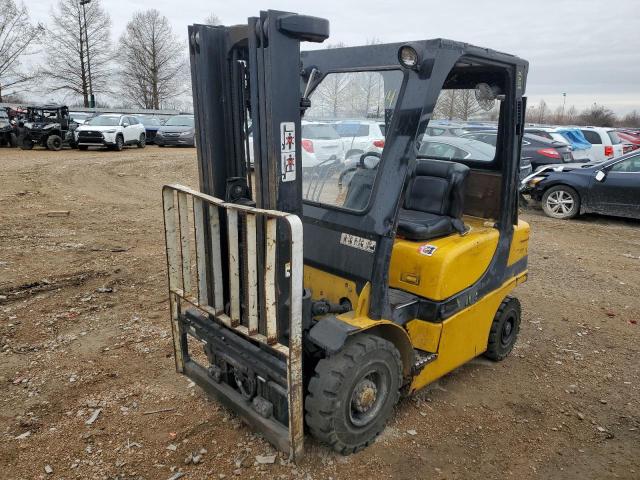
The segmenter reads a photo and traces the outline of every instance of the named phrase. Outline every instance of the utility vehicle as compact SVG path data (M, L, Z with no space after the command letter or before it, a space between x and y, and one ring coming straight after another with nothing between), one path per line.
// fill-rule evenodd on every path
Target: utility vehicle
M11 123L7 110L0 108L0 147L6 146L11 147L17 147L17 139L14 127Z
M21 148L25 150L29 150L38 145L46 148L50 150L60 151L65 145L75 149L74 131L78 125L69 117L69 110L67 106L59 105L45 105L43 106L31 106L27 107L26 116L22 123L19 141Z
M511 292L526 279L529 226L518 218L518 168L526 102L524 95L528 64L515 56L443 39L300 52L300 41L323 42L329 35L328 20L278 11L265 11L238 26L190 26L189 40L199 171L199 190L179 185L165 185L163 197L170 307L176 369L237 413L276 446L297 459L302 455L304 430L345 455L369 446L383 429L401 395L409 395L479 355L500 361L512 351L520 325L521 305ZM493 159L458 158L454 149L444 159L419 150L441 92L459 89L500 119ZM344 163L332 158L311 169L302 168L301 120L369 119L379 114L384 118L385 142L381 152L364 152L348 185L339 183ZM248 154L250 125L254 154Z

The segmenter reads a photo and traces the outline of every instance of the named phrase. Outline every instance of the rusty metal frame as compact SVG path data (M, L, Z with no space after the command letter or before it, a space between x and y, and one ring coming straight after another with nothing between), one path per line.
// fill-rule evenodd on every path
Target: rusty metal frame
M230 203L180 185L164 185L162 192L171 319L176 368L179 373L188 374L195 369L188 358L186 336L180 321L181 304L185 302L204 312L211 319L248 339L262 343L285 358L287 363L288 403L289 418L288 439L289 454L294 461L302 456L304 432L302 357L303 238L303 227L299 216L278 211L261 209ZM276 284L277 271L276 253L278 220L289 229L290 264L286 265L286 274L290 282L289 345L278 343L277 295ZM224 312L223 299L221 241L228 242L229 286L230 310L228 315ZM238 226L238 218L241 214L246 219L247 247L242 258L246 265L240 265ZM256 238L265 238L264 282L258 281ZM208 223L210 229L212 270L207 268L205 251L205 229ZM248 299L240 299L240 273L245 267L248 274ZM262 283L266 309L265 322L259 322L258 287ZM220 209L226 210L227 239L220 239ZM240 304L244 300L248 307L248 325L242 325L240 319ZM189 220L189 201L192 205L194 234L192 243ZM191 244L195 247L195 272L192 273ZM212 286L214 305L208 304L208 286ZM255 229L264 224L264 235L258 235ZM207 378L199 374L200 380L207 383ZM213 271L213 278L208 278L209 271ZM260 331L260 324L265 324L264 331ZM217 395L225 395L218 388ZM207 384L207 390L216 386Z

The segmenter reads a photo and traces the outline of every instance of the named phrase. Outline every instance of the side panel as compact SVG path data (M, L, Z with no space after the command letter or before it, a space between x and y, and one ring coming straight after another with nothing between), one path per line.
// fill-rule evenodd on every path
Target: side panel
M413 293L427 299L439 301L449 298L476 283L488 268L496 252L499 236L499 230L485 225L482 219L470 220L466 217L464 221L472 227L466 236L455 234L441 238L420 242L399 239L395 241L389 272L390 287Z
M348 298L353 306L358 305L358 294L356 288L356 284L352 281L310 266L305 265L304 270L304 287L312 291L312 299L317 300L324 299L334 303L338 304L342 298Z
M420 374L413 379L410 389L413 392L427 385L482 353L486 350L489 332L494 316L504 298L520 283L519 279L513 278L500 288L489 294L473 305L442 322L442 332L438 352L438 358L424 368ZM420 333L414 332L414 336Z
M509 254L507 265L510 266L522 259L528 256L528 249L530 234L530 226L526 221L519 220L517 225L514 229L514 233Z

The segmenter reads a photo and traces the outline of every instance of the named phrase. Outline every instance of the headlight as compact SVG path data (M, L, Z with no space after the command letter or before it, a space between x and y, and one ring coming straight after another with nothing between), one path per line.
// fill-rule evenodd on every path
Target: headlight
M181 132L180 135L183 136L188 136L193 134L193 132L191 131L184 131L186 132Z
M536 185L546 178L547 177L542 176L538 176L533 178L528 182L529 186L534 186Z
M156 132L156 136L162 136L163 134L163 132L159 130Z
M413 47L409 45L405 45L400 48L398 52L398 57L400 64L407 68L415 69L419 62L419 58L417 52Z

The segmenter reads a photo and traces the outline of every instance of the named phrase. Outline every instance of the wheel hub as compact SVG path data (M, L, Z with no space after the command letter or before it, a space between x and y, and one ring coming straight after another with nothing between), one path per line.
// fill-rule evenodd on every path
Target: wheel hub
M368 379L364 379L355 387L352 398L352 403L355 410L360 413L366 413L373 405L377 398L377 387L374 382Z

